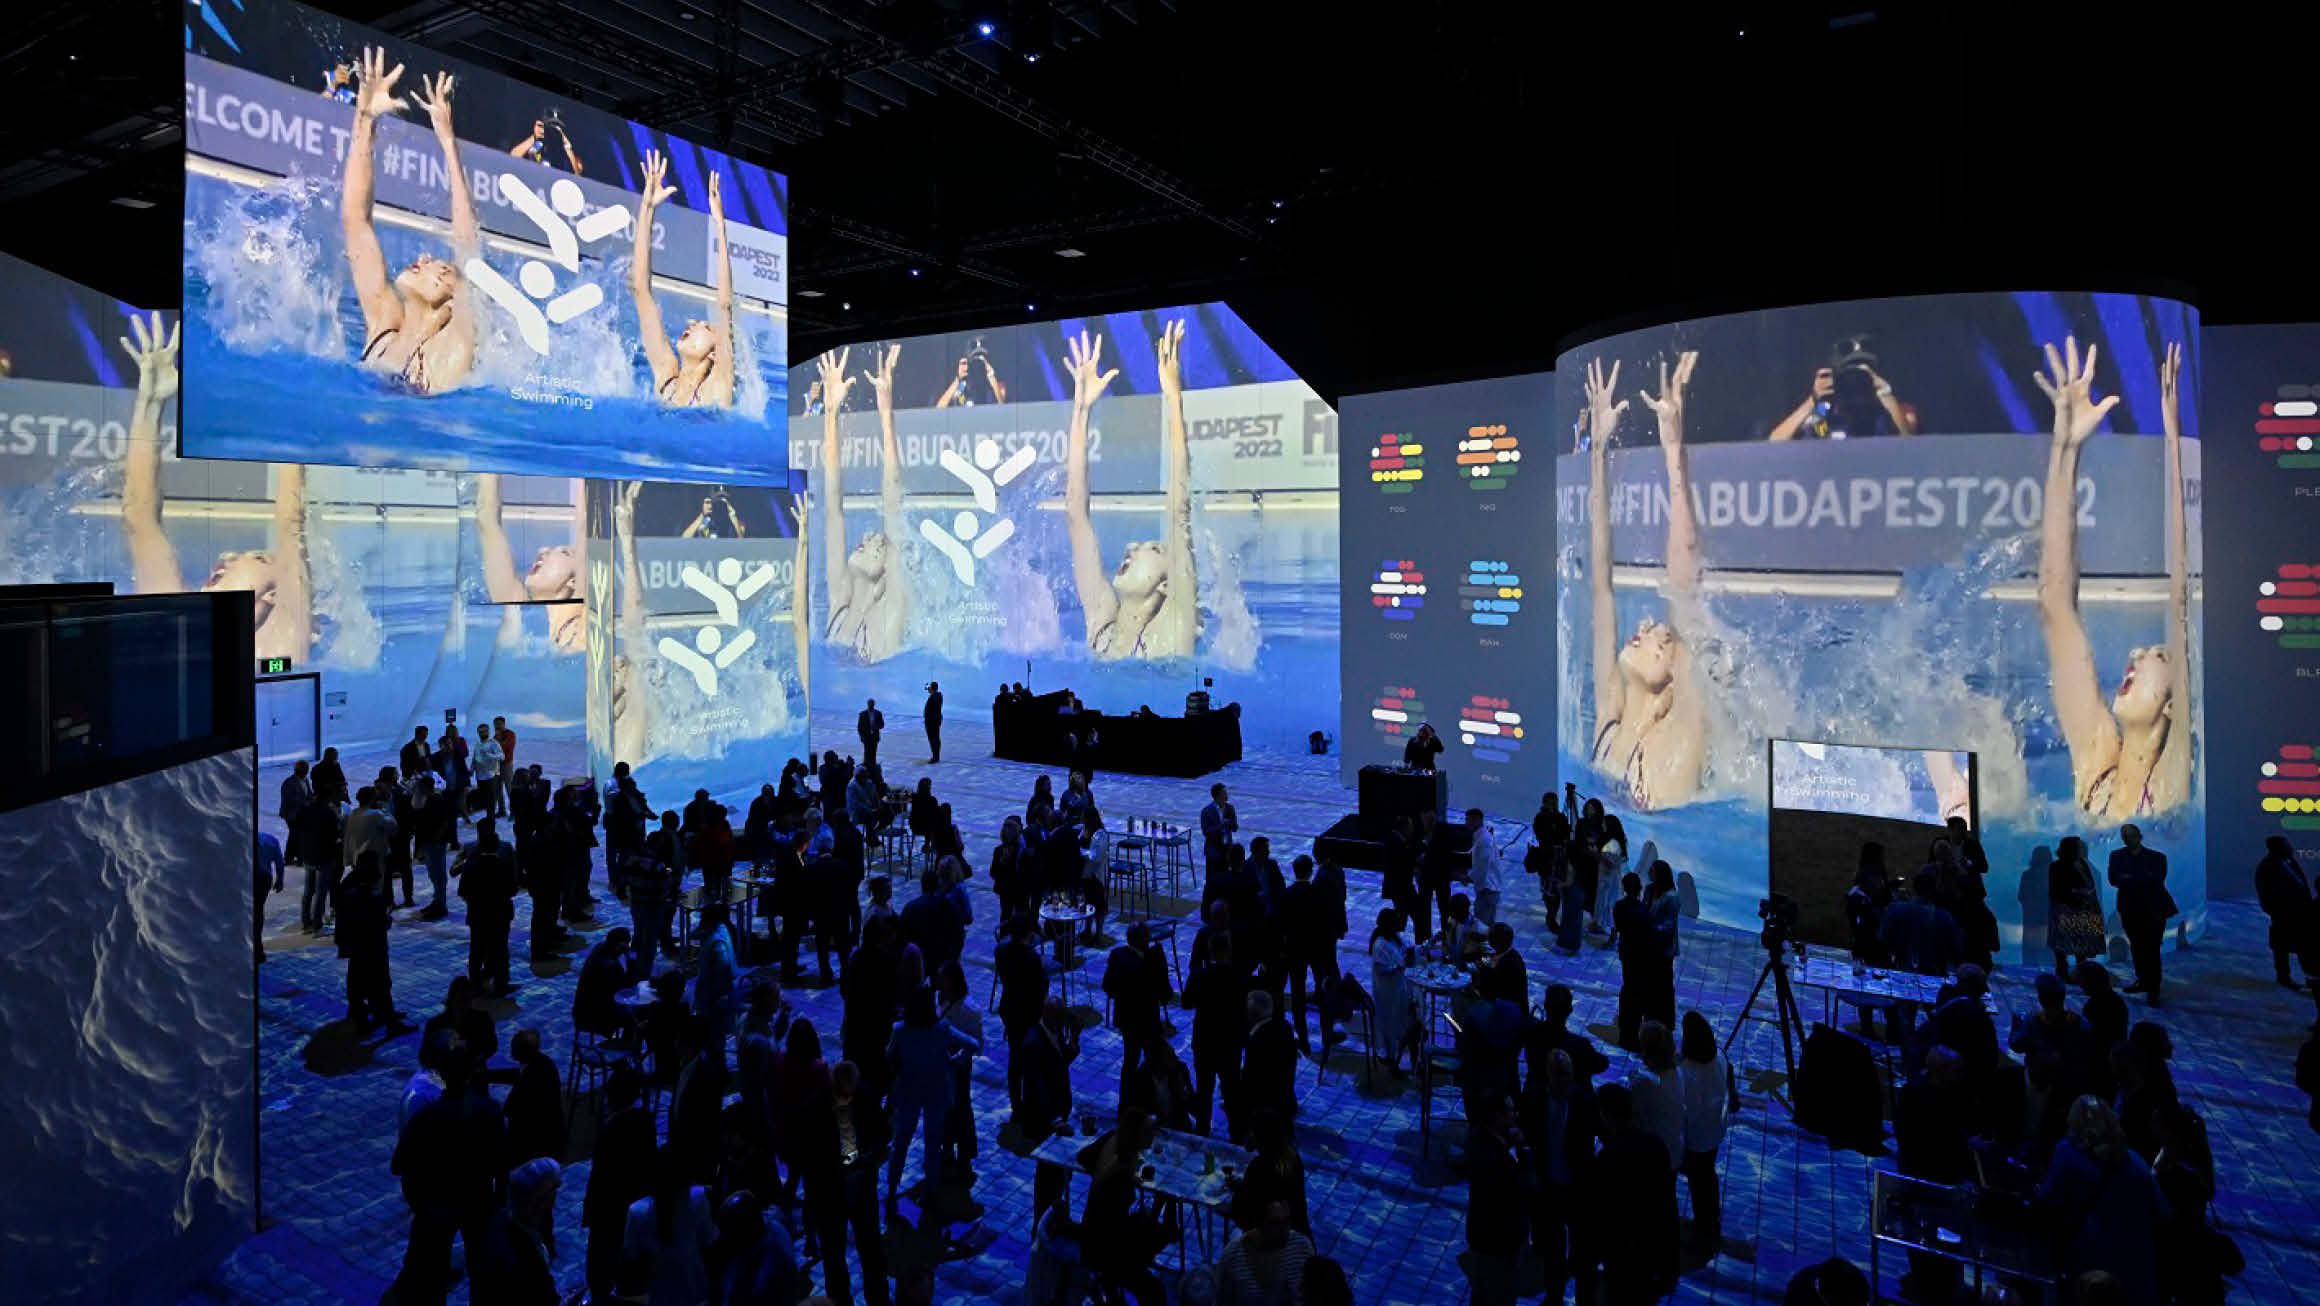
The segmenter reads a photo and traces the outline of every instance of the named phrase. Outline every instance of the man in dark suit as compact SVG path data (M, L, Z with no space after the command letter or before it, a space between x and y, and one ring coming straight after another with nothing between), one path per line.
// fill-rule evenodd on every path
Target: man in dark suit
M1592 1169L1598 1124L1593 1087L1578 1071L1571 1055L1558 1047L1546 1056L1543 1070L1535 1068L1521 1101L1522 1129L1533 1159L1537 1182L1533 1200L1533 1232L1548 1275L1546 1301L1561 1302L1563 1283L1577 1279L1577 1302L1594 1301L1594 1263L1585 1244L1591 1208Z
M1101 986L1113 1002L1113 1021L1124 1043L1120 1086L1124 1092L1149 1049L1165 1037L1159 1008L1172 992L1166 965L1151 945L1148 928L1141 922L1129 927L1125 943L1114 950L1108 959Z
M459 880L458 894L467 904L466 916L470 934L468 974L479 989L496 997L511 989L509 942L518 883L515 859L510 849L499 840L493 818L487 815L478 819L475 840L461 854L452 869Z
M2291 975L2290 954L2302 958L2306 984L2315 976L2315 905L2310 883L2293 853L2293 847L2284 836L2273 835L2266 839L2266 855L2255 870L2254 885L2260 907L2270 920L2268 942L2274 962L2276 982L2288 988L2303 988Z
M455 1235L468 1244L471 1258L489 1212L500 1203L505 1174L505 1117L479 1074L479 1062L464 1048L454 1047L442 1065L445 1087L440 1098L420 1108L403 1127L390 1163L391 1172L401 1179L403 1195L413 1214L404 1261L393 1291L402 1302L440 1303L445 1299L450 1278L451 1244Z
M1469 1299L1472 1306L1515 1306L1520 1265L1536 1183L1535 1153L1525 1147L1512 1099L1501 1096L1483 1106L1483 1122L1470 1141L1467 1156L1470 1191L1465 1230L1468 1253Z
M1597 1181L1590 1194L1596 1227L1615 1232L1599 1245L1611 1306L1641 1306L1665 1296L1674 1286L1678 1265L1678 1220L1673 1167L1662 1139L1634 1126L1631 1094L1624 1084L1607 1084L1596 1091L1596 1107L1604 1143L1593 1160Z
M930 750L930 763L939 763L941 742L940 734L943 721L943 696L939 688L939 682L930 682L927 686L927 694L924 710L924 723Z
M400 773L405 777L414 777L424 772L431 772L431 749L428 741L429 727L421 725L414 727L412 738L403 744L399 754Z
M2167 868L2165 855L2144 846L2141 830L2131 823L2120 828L2124 846L2110 853L2107 880L2117 892L2117 907L2130 945L2136 978L2123 992L2144 994L2153 1007L2161 1006L2161 946L2167 919L2176 913L2176 904L2166 887Z
M1297 1112L1295 1079L1300 1057L1295 1040L1286 1022L1276 1015L1272 995L1260 989L1247 994L1246 1011L1249 1027L1242 1069L1241 1093L1247 1109L1241 1115L1249 1122L1269 1111L1285 1121L1294 1119ZM1248 1130L1244 1124L1239 1131L1245 1139Z
M999 985L997 1009L1009 1054L1007 1081L1011 1110L1022 1111L1022 1043L1042 1015L1049 991L1049 981L1036 945L1037 927L1035 918L1027 911L1018 914L1009 924L1007 939L994 950L993 965Z
M1317 1004L1328 986L1337 978L1335 924L1312 881L1314 866L1311 857L1299 855L1293 863L1293 881L1282 891L1274 931L1285 961L1291 1006L1295 1017L1297 1039L1301 1047L1311 1047L1307 1026L1308 1007ZM1324 1010L1322 1019L1325 1047L1330 1033L1328 1012ZM1313 982L1310 994L1306 983L1309 973Z
M1510 1002L1527 1011L1529 1003L1528 992L1527 964L1514 946L1514 932L1510 924L1503 921L1491 924L1488 935L1490 952L1476 970L1476 986L1484 996Z
M1226 850L1237 833L1237 815L1229 800L1227 787L1221 783L1212 784L1210 791L1212 800L1200 813L1204 852L1204 875L1208 882L1220 881L1225 869Z
M1239 1136L1250 1117L1241 1100L1240 1085L1248 1031L1245 1006L1252 983L1247 968L1236 963L1233 938L1227 929L1205 930L1194 946L1199 963L1185 983L1184 1004L1193 1010L1192 1047L1198 1132L1210 1133L1215 1108L1220 1097L1230 1136Z
M876 765L878 745L884 726L883 714L878 710L875 699L868 699L864 710L857 716L857 733L864 750L863 759L864 765Z
M832 1068L829 1086L801 1111L802 1162L809 1219L817 1230L827 1294L841 1303L853 1300L846 1262L846 1239L851 1231L862 1266L866 1295L871 1306L885 1306L890 1301L876 1177L886 1157L891 1135L886 1115L863 1082L861 1070L849 1061Z
M902 909L900 923L904 943L918 945L929 974L937 971L943 963L957 959L963 949L965 926L945 894L941 875L930 868L920 874L921 894Z
M1021 1063L1016 1073L1020 1094L1015 1119L1020 1135L1032 1145L1059 1132L1069 1132L1073 1101L1069 1067L1081 1051L1079 1029L1061 998L1047 998L1041 1020L1011 1049L1011 1059ZM1035 1167L1033 1209L1034 1221L1068 1196L1070 1169L1043 1161Z

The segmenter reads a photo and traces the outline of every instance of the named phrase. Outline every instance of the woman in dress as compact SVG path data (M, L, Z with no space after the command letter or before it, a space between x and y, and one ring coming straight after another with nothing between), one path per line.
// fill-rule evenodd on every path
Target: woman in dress
M1721 1203L1716 1161L1736 1095L1732 1068L1719 1047L1713 1027L1702 1013L1696 1010L1684 1013L1678 1074L1682 1086L1684 1130L1680 1170L1692 1192L1694 1242L1712 1252L1721 1250Z
M1404 973L1411 962L1411 949L1403 939L1404 917L1400 910L1388 907L1379 911L1377 925L1369 940L1372 981L1371 991L1375 1006L1377 1038L1384 1045L1387 1071L1396 1078L1407 1077L1398 1062L1415 1020Z
M2075 973L2074 960L2101 962L2107 953L2105 930L2097 879L2081 837L2068 835L2059 841L2056 856L2049 868L2048 891L2048 942L2058 972L2066 981Z

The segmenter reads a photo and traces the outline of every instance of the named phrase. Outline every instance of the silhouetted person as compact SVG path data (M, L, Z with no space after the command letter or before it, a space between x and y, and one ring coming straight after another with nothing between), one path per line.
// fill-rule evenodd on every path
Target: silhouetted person
M1124 944L1114 950L1107 961L1101 987L1113 999L1113 1020L1123 1039L1121 1082L1123 1090L1146 1050L1163 1037L1160 1006L1170 995L1171 987L1165 962L1152 947L1148 928L1140 922L1130 927Z
M868 766L877 764L879 741L885 725L883 715L878 709L875 699L869 699L857 718L857 733L863 748L863 764Z
M539 1030L528 1028L517 1032L509 1044L516 1064L515 1080L507 1095L504 1108L508 1141L508 1163L511 1169L539 1156L562 1162L566 1141L561 1083L554 1059L542 1052Z
M391 1172L401 1178L403 1194L412 1211L411 1230L395 1291L400 1302L433 1306L444 1301L448 1288L452 1239L456 1234L474 1252L486 1218L499 1201L504 1178L505 1130L501 1109L487 1091L473 1059L464 1049L453 1048L442 1071L446 1085L441 1098L419 1109L403 1128L390 1163Z
M2286 837L2274 835L2266 839L2266 855L2254 872L2254 884L2259 905L2269 919L2268 943L2274 962L2276 981L2284 987L2301 988L2290 972L2290 956L2301 958L2306 984L2315 978L2316 942L2315 907L2311 884Z
M2166 887L2167 864L2165 855L2145 846L2140 828L2130 823L2120 828L2124 847L2111 852L2107 879L2117 892L2117 907L2132 953L2136 979L2123 992L2144 994L2153 1007L2161 1006L2161 947L2167 919L2176 914L2176 904Z
M930 750L930 763L940 763L941 729L943 721L943 698L938 682L928 682L923 718Z
M648 1195L658 1156L655 1114L639 1106L644 1082L635 1068L625 1065L614 1068L606 1087L608 1114L595 1139L581 1218L587 1235L585 1262L586 1281L590 1300L609 1300L620 1266L627 1211L632 1204Z
M1661 1139L1634 1126L1631 1095L1625 1085L1607 1084L1596 1091L1596 1105L1604 1142L1596 1156L1593 1213L1605 1235L1599 1248L1611 1306L1637 1306L1664 1297L1673 1287L1677 1273L1678 1225L1674 1166Z
M347 1017L362 1032L400 1022L403 1015L393 1007L386 936L391 922L388 900L381 882L377 855L367 851L341 890L336 938L338 949L347 964Z
M475 840L461 852L453 868L459 881L459 895L465 903L469 937L468 974L480 990L497 997L511 989L509 946L518 876L514 853L499 839L493 818L486 815L477 821Z

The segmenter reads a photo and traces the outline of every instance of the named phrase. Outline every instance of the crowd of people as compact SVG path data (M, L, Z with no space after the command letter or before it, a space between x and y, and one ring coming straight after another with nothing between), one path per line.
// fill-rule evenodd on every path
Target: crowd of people
M347 1016L360 1033L411 1026L394 1002L387 941L396 910L443 918L454 883L468 923L469 965L422 1028L393 1165L413 1218L396 1300L443 1301L459 1243L473 1288L493 1300L556 1301L554 1204L580 1096L532 1027L502 1042L486 1003L513 990L508 941L525 894L535 961L570 950L572 929L604 930L579 966L571 1016L596 1115L580 1227L590 1299L635 1293L657 1304L853 1301L849 1247L871 1303L930 1299L928 1266L889 1267L887 1241L900 1223L946 1248L972 1242L974 1162L988 1144L1025 1156L1069 1138L1090 1181L1078 1211L1052 1145L1035 1158L1032 1282L1059 1300L1165 1301L1155 1261L1183 1232L1184 1213L1138 1200L1143 1158L1164 1135L1228 1139L1255 1158L1233 1183L1231 1224L1208 1286L1222 1303L1350 1303L1344 1270L1318 1253L1300 1149L1299 1067L1327 1060L1357 1023L1389 1078L1444 1062L1463 1104L1468 1300L1493 1306L1544 1285L1548 1300L1650 1302L1723 1250L1718 1153L1742 1095L1709 1016L1676 1008L1683 889L1649 842L1631 860L1621 820L1570 788L1543 797L1520 862L1536 878L1554 948L1611 952L1620 973L1612 1055L1572 1024L1572 990L1549 983L1535 1007L1528 965L1503 907L1507 855L1483 811L1404 818L1392 830L1365 975L1340 966L1350 925L1344 869L1246 836L1224 784L1197 815L1201 889L1179 978L1173 919L1113 915L1115 832L1087 773L1042 777L993 835L985 870L997 917L977 922L965 836L930 779L890 787L878 763L829 753L789 763L739 817L701 790L680 808L656 809L624 764L603 788L517 765L514 732L415 732L398 761L352 792L334 750L283 782L281 846L260 843L261 894L303 868L302 928L332 935L347 964ZM1901 886L1871 844L1846 899L1859 958L1948 979L1937 1002L1864 1010L1863 1032L1900 1046L1892 1129L1901 1173L1938 1184L1989 1184L2054 1235L2063 1268L2128 1303L2215 1302L2237 1253L2206 1217L2215 1186L2202 1123L2175 1094L2164 1027L2132 1020L2105 964L2102 923L2073 917L2096 894L2079 840L2057 852L2049 938L2057 965L2002 1037L1986 996L1997 947L1980 846L1960 821ZM1122 1050L1117 1084L1076 1074L1089 1022L1044 954L1061 933L1101 945L1101 1016ZM2282 982L2320 929L2320 910L2292 857L2276 849L2258 875ZM2131 837L2108 881L2165 918L2164 860ZM1410 975L1428 962L1462 967L1443 1044ZM1859 1269L1835 1260L1804 1271L1810 1301L1853 1306L1869 1296ZM1902 1284L1912 1300L1949 1306L1960 1288L1947 1262L1925 1257ZM972 1074L978 1059L1003 1062L1007 1115L977 1120ZM784 997L798 986L836 987L842 1011L828 1036ZM976 926L992 932L991 1016L978 1007L966 955ZM600 920L596 851L627 925ZM2156 1007L2158 970L2138 950L2136 986Z

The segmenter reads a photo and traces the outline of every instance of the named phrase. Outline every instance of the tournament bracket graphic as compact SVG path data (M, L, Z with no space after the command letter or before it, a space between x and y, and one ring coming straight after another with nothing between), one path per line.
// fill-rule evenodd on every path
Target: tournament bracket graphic
M1425 475L1424 446L1414 436L1386 432L1370 449L1370 478L1382 495L1406 494L1412 492Z
M2260 450L2276 456L2278 466L2284 470L2320 470L2320 400L2310 397L2320 393L2320 386L2289 384L2278 387L2278 399L2261 404L2255 425Z
M1522 609L1522 577L1514 571L1511 563L1502 559L1476 559L1469 561L1463 581L1458 590L1460 605L1472 625L1493 628L1505 628Z
M1373 702L1370 713L1373 726L1381 735L1390 740L1400 741L1406 736L1415 734L1416 726L1426 720L1426 705L1416 697L1417 692L1413 687L1388 685L1381 688Z
M1373 574L1370 587L1372 604L1385 621L1411 622L1424 606L1427 587L1424 574L1412 559L1384 559Z
M1471 426L1457 444L1456 460L1460 476L1471 490L1494 491L1506 488L1520 471L1521 451L1518 438L1508 434L1508 427L1504 423Z
M2261 811L2276 818L2279 829L2303 831L2320 830L2320 761L2316 761L2316 745L2293 744L2279 746L2277 759L2262 763L2257 784Z
M2259 582L2255 604L2259 629L2275 637L2280 647L2299 650L2320 649L2320 564L2282 563L2277 566L2277 577Z
M1478 694L1472 696L1459 710L1458 730L1461 743L1470 749L1474 758L1480 762L1501 763L1510 762L1523 745L1523 719L1506 698Z

